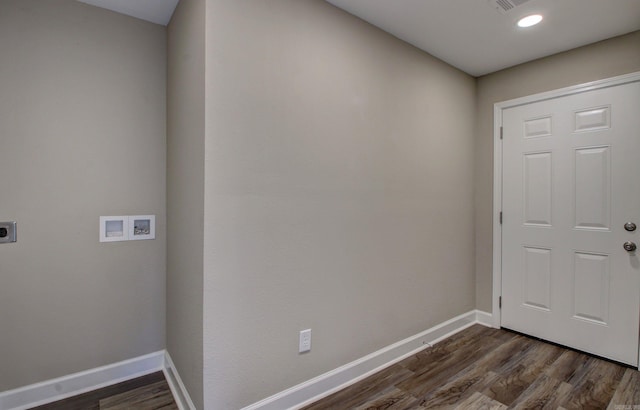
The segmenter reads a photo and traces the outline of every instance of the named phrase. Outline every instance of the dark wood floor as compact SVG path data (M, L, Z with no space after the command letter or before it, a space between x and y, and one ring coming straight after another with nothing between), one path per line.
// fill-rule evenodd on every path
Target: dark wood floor
M475 325L362 381L306 407L305 410L336 409L557 409L640 410L640 373L634 369L508 331Z
M178 410L177 406L162 371L151 374L66 399L34 408L40 410L123 410L127 409L154 410L160 409L167 410Z
M333 409L499 409L555 409L640 410L640 372L628 367L508 331L475 325L459 333L343 390L306 407L305 410ZM36 408L40 410L69 410L178 409L162 372L152 374Z

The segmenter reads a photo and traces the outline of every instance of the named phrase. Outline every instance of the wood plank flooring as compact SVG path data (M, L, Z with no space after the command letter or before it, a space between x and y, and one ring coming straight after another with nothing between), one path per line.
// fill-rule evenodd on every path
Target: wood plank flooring
M475 325L459 333L347 388L304 408L304 410L337 409L493 409L640 410L640 373L635 369L509 331Z
M152 410L177 410L178 408L162 372L157 372L100 389L34 408L40 410L123 410L127 409Z
M390 409L557 409L640 410L640 372L628 367L512 332L475 325L455 335L314 404L308 406L303 410L338 409L374 410ZM98 390L34 408L40 410L114 410L132 409L151 410L160 409L173 410L178 408L161 371Z

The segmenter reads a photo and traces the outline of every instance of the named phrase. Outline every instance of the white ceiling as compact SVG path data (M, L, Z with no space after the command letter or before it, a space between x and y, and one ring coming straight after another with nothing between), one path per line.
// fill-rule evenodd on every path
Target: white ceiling
M520 5L503 14L497 10L493 0L325 0L330 3L349 12L407 42L474 76L478 76L529 61L640 29L640 0L507 0ZM163 25L168 23L179 0L77 0ZM542 13L545 18L539 25L526 29L517 28L516 22L520 17L532 13Z
M640 0L529 0L502 15L494 6L492 0L326 0L330 3L349 12L407 42L474 76L478 76L529 61L640 29ZM516 23L519 18L532 13L542 14L545 18L539 25L525 29L517 28ZM523 3L518 0L513 3Z
M123 14L129 15L140 19L163 25L168 24L179 0L78 0L78 1L117 12Z

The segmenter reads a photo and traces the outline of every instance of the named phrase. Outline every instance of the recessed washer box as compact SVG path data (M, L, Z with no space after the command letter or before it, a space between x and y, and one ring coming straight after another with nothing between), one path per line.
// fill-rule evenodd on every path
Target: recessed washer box
M129 240L129 218L126 216L100 216L100 242L112 242Z
M128 240L144 240L155 239L155 215L138 215L134 216L129 216L128 224L129 228Z

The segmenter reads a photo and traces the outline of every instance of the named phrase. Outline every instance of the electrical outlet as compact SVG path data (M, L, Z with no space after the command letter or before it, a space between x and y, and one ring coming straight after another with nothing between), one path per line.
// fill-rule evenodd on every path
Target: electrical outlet
M302 353L307 352L311 350L311 329L308 329L300 331L299 336L299 353Z

